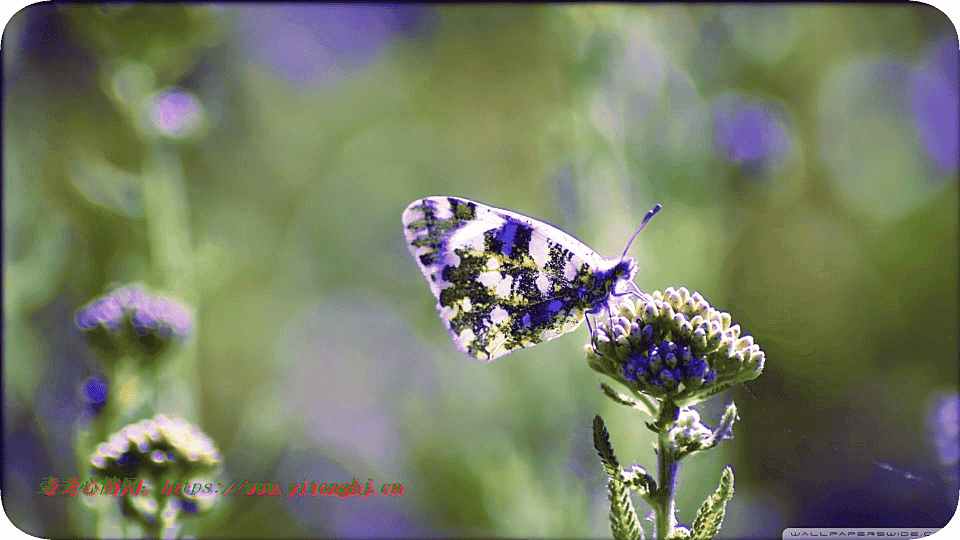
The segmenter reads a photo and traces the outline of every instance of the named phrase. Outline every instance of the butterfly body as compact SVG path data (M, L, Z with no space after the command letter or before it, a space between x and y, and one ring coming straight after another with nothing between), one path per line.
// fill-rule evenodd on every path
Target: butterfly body
M401 216L407 245L436 297L438 311L458 348L478 360L491 361L517 349L531 346L574 330L582 323L586 313L596 314L606 307L620 284L632 283L637 266L633 257L605 258L568 234L548 224L520 214L457 197L428 197L411 203Z

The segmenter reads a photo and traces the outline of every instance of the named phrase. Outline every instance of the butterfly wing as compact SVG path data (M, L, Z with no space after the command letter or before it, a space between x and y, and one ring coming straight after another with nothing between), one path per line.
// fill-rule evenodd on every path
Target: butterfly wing
M574 329L583 321L584 311L594 306L584 302L584 291L598 267L609 263L590 248L566 233L550 225L523 215L456 197L430 197L413 202L403 213L402 220L408 247L419 266L437 300L438 311L458 348L479 360L490 361L515 350L549 340Z

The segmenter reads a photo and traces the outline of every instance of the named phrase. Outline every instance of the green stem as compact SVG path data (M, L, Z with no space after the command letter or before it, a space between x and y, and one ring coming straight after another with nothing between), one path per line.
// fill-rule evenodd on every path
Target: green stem
M151 372L140 368L141 360L137 355L125 354L103 360L108 383L107 399L102 409L85 425L78 426L75 441L75 449L78 461L79 477L82 483L90 479L91 457L100 444L107 442L109 436L119 431L123 426L154 414L156 395L156 383ZM96 537L105 538L116 536L119 531L126 536L125 522L120 516L118 506L99 504L93 508L93 523Z
M99 445L107 441L109 436L128 424L153 414L155 397L155 384L150 373L138 369L139 357L125 355L105 363L108 389L106 402L97 415L89 419L88 424L78 427L75 446L78 460L80 479L84 480L91 467L90 458Z
M669 429L678 418L680 410L676 404L669 400L664 400L657 423L660 428L658 434L658 470L659 474L658 487L653 506L656 517L656 540L664 540L673 534L673 530L676 525L675 509L675 488L679 464L669 438Z
M191 305L197 305L193 264L194 254L189 225L189 211L182 162L177 149L158 139L146 141L147 158L142 175L146 222L154 275L162 291L173 293ZM176 354L166 359L155 381L155 406L157 410L194 422L198 421L199 409L195 397L199 395L199 370L195 337L191 338L179 348ZM178 529L176 511L169 515L165 511L168 497L157 495L157 511L154 521L145 525L145 534L152 538L161 538L166 534L175 536ZM195 317L192 332L194 337L199 329ZM161 479L156 478L154 488L159 490Z
M160 139L145 141L147 157L142 175L146 224L154 276L160 289L174 294L190 305L197 305L194 274L193 251L189 225L189 212L181 159L177 150ZM189 339L164 364L162 373L158 374L157 409L192 422L198 421L199 410L194 397L199 395L199 371L197 359L196 339ZM192 333L197 335L198 327L195 317Z
M196 423L199 411L195 398L199 393L199 372L197 358L196 339L191 339L160 365L145 366L139 358L124 357L108 364L109 386L108 401L100 416L94 420L88 432L78 437L78 457L81 469L88 468L89 454L112 433L129 423L153 416L161 411ZM155 285L164 292L171 292L190 304L196 305L192 241L190 235L186 190L181 160L177 150L158 139L143 139L146 156L142 175L145 222ZM164 517L162 508L158 508L157 519L151 523L141 523L147 536L159 538L175 524L176 515ZM112 517L98 511L94 526L99 537L109 534L108 521ZM198 331L194 320L193 334Z

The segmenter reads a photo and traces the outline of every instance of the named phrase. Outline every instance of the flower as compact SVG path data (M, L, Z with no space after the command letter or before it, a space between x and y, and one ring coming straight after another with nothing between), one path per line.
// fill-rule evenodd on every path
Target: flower
M699 293L690 294L685 287L676 290L669 288L663 293L657 291L637 301L625 300L611 318L600 316L590 343L584 348L591 368L616 380L631 389L659 398L669 398L679 405L693 404L719 392L738 382L750 380L758 376L764 366L764 354L750 336L741 336L739 325L731 325L730 314L713 309Z
M909 100L914 119L914 125L917 138L932 160L939 169L946 171L957 169L960 152L958 142L958 103L957 64L957 51L956 38L947 38L934 45L930 53L931 58L912 73Z
M99 446L90 458L96 477L148 477L155 480L168 478L182 480L203 474L209 474L222 460L211 439L194 426L182 419L170 419L161 414L155 418L127 425Z
M730 403L727 407L716 430L712 430L701 422L699 412L692 408L686 407L680 409L677 420L669 427L668 432L672 447L676 454L675 459L679 459L683 456L690 453L711 448L719 444L724 439L733 438L732 426L736 418L737 410L735 404Z
M263 66L297 86L331 86L347 74L374 62L395 38L407 35L413 36L432 33L432 7L418 4L381 4L371 5L357 4L248 5L237 8L238 32L252 63Z
M120 332L125 310L116 297L106 296L97 299L78 311L76 315L76 324L85 335L91 346L103 352L114 353L120 348L115 336Z
M180 139L189 137L200 131L205 118L205 114L203 106L194 94L184 89L176 87L170 87L159 91L151 97L145 111L147 118L146 124L152 131L173 139Z
M95 413L100 411L106 403L108 392L108 386L106 380L100 376L90 376L83 384L82 388L83 396L92 411Z
M700 448L712 435L712 431L706 426L701 423L699 414L695 409L686 408L680 411L680 412L677 420L669 430L670 438L675 441L678 446L683 447L693 447Z
M189 481L214 476L221 463L221 457L210 438L185 420L167 418L164 414L154 418L127 425L95 449L90 458L93 479L138 479L142 481L140 488L123 493L118 502L123 516L153 531L166 531L176 527L177 517L194 515L208 511L215 502L215 496L188 489Z
M746 172L757 175L763 174L771 167L781 164L786 158L789 151L789 140L781 108L773 102L757 101L751 102L741 98L725 98L717 101L714 106L714 141L719 153L732 162L741 166Z
M166 349L174 339L184 339L190 335L194 323L187 307L172 298L153 294L140 284L116 288L77 311L76 323L93 347L110 356L115 356L132 346L148 356L157 356Z
M928 429L932 437L941 464L948 466L955 466L960 458L960 397L956 394L946 394L937 396L928 416Z

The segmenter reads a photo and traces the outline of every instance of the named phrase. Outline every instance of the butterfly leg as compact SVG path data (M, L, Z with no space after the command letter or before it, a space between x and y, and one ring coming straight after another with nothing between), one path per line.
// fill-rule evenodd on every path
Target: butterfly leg
M633 282L629 280L628 284L631 288L631 290L618 294L614 294L611 296L621 296L632 295L643 301L647 300L650 296L645 293Z
M595 353L599 356L604 356L600 353L599 349L595 334L592 327L589 314L585 314L584 316L587 323L591 338L591 345L593 346Z
M611 297L618 297L627 296L631 295L636 297L641 300L647 300L649 296L644 293L634 282L628 282L632 289L625 292L619 293L611 293Z

